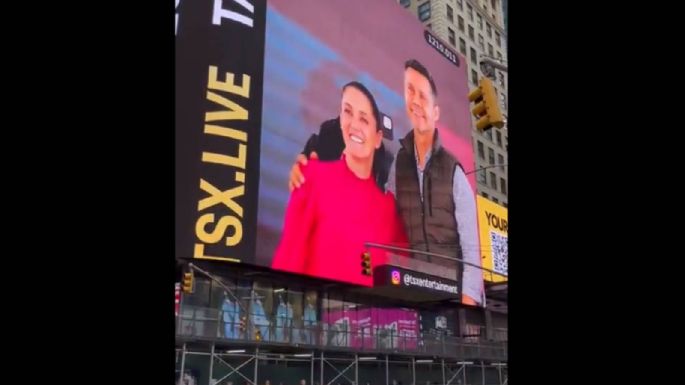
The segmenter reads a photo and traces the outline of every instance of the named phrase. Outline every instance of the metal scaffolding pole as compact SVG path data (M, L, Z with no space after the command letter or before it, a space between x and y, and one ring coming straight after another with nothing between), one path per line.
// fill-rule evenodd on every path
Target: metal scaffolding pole
M385 384L388 385L389 385L389 361L387 353L385 357L387 359L385 360L386 366L386 379Z
M314 358L315 353L316 352L312 351L310 359L310 385L314 385L314 368L315 356Z
M213 374L213 366L215 355L215 343L212 343L211 348L210 358L209 375L209 385L214 385L212 381L214 379Z
M249 383L253 385L252 380L248 378L239 371L239 369L248 364L256 357L251 357L236 367L235 368L227 362L221 358L221 355L217 355L217 357L215 358L232 370L221 378L217 379L217 384L230 376L235 373L245 379ZM197 353L201 355L201 353Z
M324 355L323 351L321 351L320 356L320 385L324 385Z
M482 384L485 384L485 365L483 361L481 361L482 377Z
M459 373L463 371L464 377L464 384L466 384L465 378L466 368L465 364L461 364L461 366L451 378L444 383L447 385L451 384L454 379L459 375ZM443 361L444 363L444 358Z
M359 385L359 381L358 374L359 370L358 365L358 354L355 353L355 363L354 361L355 367L355 384L353 385Z
M416 385L416 381L415 364L415 357L412 357L412 385Z
M331 385L335 380L342 376L343 377L348 381L351 383L354 382L348 378L345 374L345 372L351 368L352 366L356 364L356 361L354 361L341 371L338 370L334 365L327 361L324 362L330 366L338 373L327 385ZM347 359L343 361L347 362Z
M183 378L185 366L186 347L186 343L184 342L182 346L182 356L181 361L180 378L180 382L182 385L183 381Z
M255 349L255 357L254 376L254 384L257 385L258 383L258 359L259 349L257 346Z
M445 367L445 363L444 358L441 360L442 372L442 384L445 385L446 383Z

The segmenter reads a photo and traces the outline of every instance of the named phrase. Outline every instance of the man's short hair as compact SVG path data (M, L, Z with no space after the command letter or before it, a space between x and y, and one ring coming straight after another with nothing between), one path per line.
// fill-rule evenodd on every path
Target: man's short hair
M425 77L429 81L434 98L438 95L437 89L434 81L432 77L426 67L417 60L411 59L405 62L405 70L411 68L415 70Z

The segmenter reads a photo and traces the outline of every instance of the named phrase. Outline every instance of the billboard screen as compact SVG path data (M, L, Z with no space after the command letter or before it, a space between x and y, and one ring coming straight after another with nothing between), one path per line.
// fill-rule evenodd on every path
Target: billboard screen
M408 207L419 201L436 228L467 227L470 219L456 218L445 191L451 191L455 166L467 172L474 168L469 112L467 71L463 58L423 27L416 17L392 0L365 1L281 0L257 1L177 0L176 39L176 257L248 263L371 287L373 278L361 274L360 261L364 241L415 246L415 216L397 211L397 193L405 194ZM414 189L403 182L416 168L399 161L400 139L417 130L423 139L435 127L434 158L428 161L447 167L429 169ZM297 155L314 149L320 158L301 168L305 182L291 194L288 180ZM462 247L480 263L474 204L474 240L462 235ZM475 196L475 174L462 175L461 194ZM382 265L384 257L380 250L372 250L374 265ZM404 150L413 155L414 147L406 140ZM423 148L426 142L416 138L416 145ZM430 231L423 236L442 238ZM444 159L457 159L459 166ZM453 234L441 242L450 243ZM429 191L424 200L420 191ZM479 301L478 293L470 295Z
M490 282L503 282L507 281L508 269L508 226L507 209L485 198L478 196L477 199L480 235L483 265L484 268L494 271L495 274L487 271L483 271L484 280Z

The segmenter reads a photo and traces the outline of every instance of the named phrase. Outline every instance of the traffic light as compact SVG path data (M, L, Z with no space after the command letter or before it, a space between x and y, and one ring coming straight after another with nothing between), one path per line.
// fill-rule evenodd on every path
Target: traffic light
M361 261L362 270L362 274L365 275L370 276L372 275L371 260L371 256L370 252L366 251L364 252L363 252L361 256L362 262Z
M244 316L240 318L239 326L240 332L241 334L245 333L246 330L247 318Z
M261 332L258 328L255 333L255 339L258 343L259 342L263 339L262 338Z
M469 101L476 103L472 111L473 115L479 119L476 125L478 130L483 131L490 129L493 126L500 128L504 125L504 119L499 106L498 96L491 79L482 77L479 83L479 87L471 91L469 95Z
M189 294L193 293L194 279L194 275L192 271L190 271L183 274L183 276L182 289L184 293Z

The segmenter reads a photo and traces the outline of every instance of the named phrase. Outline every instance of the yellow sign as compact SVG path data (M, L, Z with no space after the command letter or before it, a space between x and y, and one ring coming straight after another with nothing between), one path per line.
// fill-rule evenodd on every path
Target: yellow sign
M500 274L508 275L508 222L507 209L481 196L477 196L478 216L480 239L480 245L482 261L482 267L496 272L484 271L484 280L490 282L507 282L507 277Z

